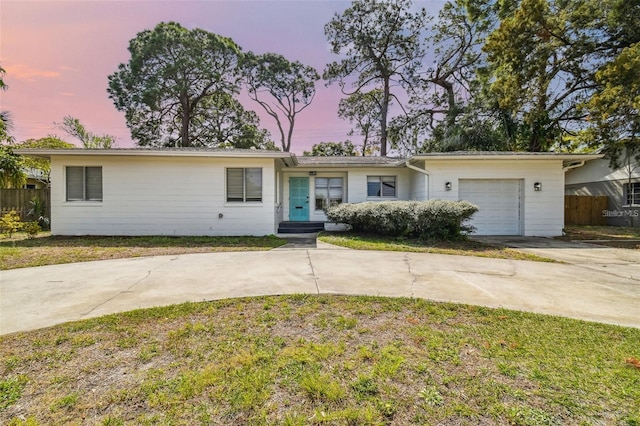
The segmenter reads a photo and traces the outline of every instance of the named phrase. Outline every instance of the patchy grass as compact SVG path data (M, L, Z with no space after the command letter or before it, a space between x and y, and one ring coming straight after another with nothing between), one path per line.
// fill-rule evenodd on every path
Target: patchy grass
M640 357L640 330L526 313L408 299L300 295L193 303L136 311L0 337L0 425L83 423L109 425L141 424L310 425L357 425L418 424L468 425L489 424L536 425L593 424L637 425L640 420L640 370L626 360Z
M317 238L327 243L358 250L398 251L475 256L492 258L549 262L557 262L552 259L522 252L505 247L501 247L467 239L458 241L425 241L413 239L340 232L341 233L323 233Z
M562 237L558 237L558 239L578 241L587 241L591 243L613 247L633 249L640 249L640 228L628 227L600 226L567 226L564 230L566 235Z
M260 237L177 237L161 236L139 237L63 237L44 234L31 240L24 234L16 234L13 238L0 240L0 270L56 264L134 257L193 253L204 253L230 251L268 250L285 244L285 241L274 236Z

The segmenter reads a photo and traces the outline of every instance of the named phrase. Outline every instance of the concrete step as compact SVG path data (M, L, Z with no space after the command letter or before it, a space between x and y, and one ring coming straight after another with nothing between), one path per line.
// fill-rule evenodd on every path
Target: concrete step
M278 233L285 234L292 234L315 233L324 230L324 222L296 222L286 221L279 224Z

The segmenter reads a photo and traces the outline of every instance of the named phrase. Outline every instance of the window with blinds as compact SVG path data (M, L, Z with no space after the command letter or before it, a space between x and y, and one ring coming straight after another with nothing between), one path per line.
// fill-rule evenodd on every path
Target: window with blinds
M396 188L396 176L367 176L367 197L393 198L397 197Z
M625 184L626 190L626 205L631 206L640 205L640 182L634 182Z
M102 201L103 197L102 184L102 167L96 167L68 166L66 169L66 201Z
M227 168L226 173L226 182L227 202L262 202L262 168Z
M330 206L334 206L343 202L343 179L339 177L333 178L324 178L320 177L315 179L315 210L322 210Z

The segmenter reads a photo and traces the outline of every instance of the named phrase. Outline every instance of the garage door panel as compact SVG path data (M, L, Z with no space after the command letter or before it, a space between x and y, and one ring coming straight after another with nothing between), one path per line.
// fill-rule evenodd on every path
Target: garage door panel
M464 179L459 181L459 198L471 202L479 207L479 211L475 214L470 223L476 228L475 235L521 235L521 180L513 179Z

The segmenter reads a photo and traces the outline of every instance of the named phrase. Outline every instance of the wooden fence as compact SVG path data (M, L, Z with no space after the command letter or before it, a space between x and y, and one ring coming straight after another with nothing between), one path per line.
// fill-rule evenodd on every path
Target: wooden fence
M589 225L593 226L600 225L607 225L607 218L603 215L603 211L608 209L608 196L587 196L565 195L565 225Z
M32 207L31 202L32 199L37 198L45 204L46 210L46 216L50 218L50 209L47 189L0 189L0 216L14 209L20 216L22 220L26 220L27 214Z

